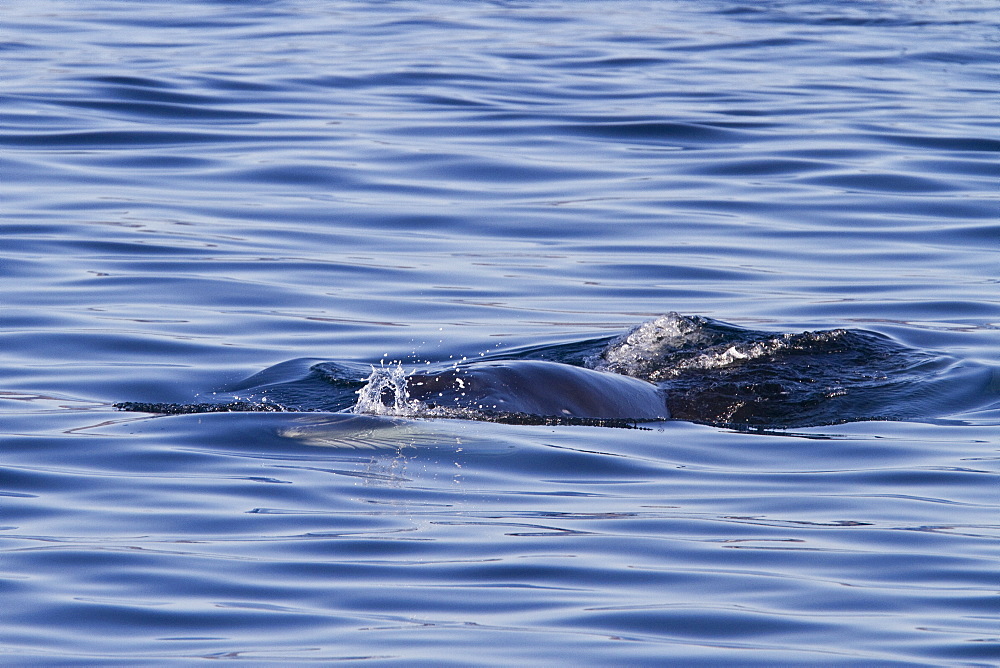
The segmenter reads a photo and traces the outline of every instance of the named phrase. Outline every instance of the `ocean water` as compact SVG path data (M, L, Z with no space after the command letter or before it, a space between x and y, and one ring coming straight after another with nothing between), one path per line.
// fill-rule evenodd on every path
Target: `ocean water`
M7 665L161 665L219 658L259 664L335 662L364 665L997 665L1000 649L1000 13L985 1L553 2L26 2L3 4L0 107L0 663ZM658 384L673 418L622 424L396 410L352 411L367 378L529 360L596 369ZM543 397L580 389L537 381L519 388Z

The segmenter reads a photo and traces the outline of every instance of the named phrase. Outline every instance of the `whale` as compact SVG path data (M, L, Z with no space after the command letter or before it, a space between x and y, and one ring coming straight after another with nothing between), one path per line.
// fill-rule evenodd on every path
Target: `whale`
M647 421L665 420L670 417L665 396L657 386L645 380L556 362L533 360L504 360L467 363L438 371L410 373L400 382L382 370L376 370L361 396L355 411L384 413L393 408L400 412L415 408L422 412L478 414L515 414L563 418L608 419Z
M303 358L282 362L246 378L197 395L199 403L119 402L111 405L118 410L164 415L237 412L322 413L330 416L338 443L359 424L401 424L438 418L530 425L599 426L629 428L666 419L737 428L783 429L868 420L929 419L997 408L994 368L933 351L910 348L882 333L843 328L800 332L775 332L747 329L707 318L670 313L641 324L618 336L533 346L456 362L443 360L376 362Z

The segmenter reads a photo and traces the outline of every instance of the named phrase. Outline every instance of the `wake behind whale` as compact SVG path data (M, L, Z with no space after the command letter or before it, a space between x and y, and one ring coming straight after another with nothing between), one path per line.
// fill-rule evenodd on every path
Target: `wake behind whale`
M367 364L308 359L285 362L212 394L212 401L188 404L119 403L119 409L167 414L224 411L317 411L436 418L453 418L529 424L584 424L622 426L671 418L717 425L774 429L870 420L932 419L985 407L995 408L998 402L994 371L944 356L908 348L883 335L862 330L841 329L794 333L749 330L706 318L672 313L642 324L619 336L516 350L470 362L426 362L418 369L399 364L375 367Z

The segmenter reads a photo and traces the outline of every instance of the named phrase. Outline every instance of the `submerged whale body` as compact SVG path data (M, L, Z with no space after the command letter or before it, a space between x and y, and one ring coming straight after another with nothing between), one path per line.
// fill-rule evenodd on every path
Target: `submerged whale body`
M487 413L518 414L574 418L638 420L647 421L667 419L669 415L664 395L654 384L640 379L550 361L507 360L466 364L435 372L414 374L405 377L402 384L385 370L376 369L354 412L383 412L386 408L404 412L410 409Z

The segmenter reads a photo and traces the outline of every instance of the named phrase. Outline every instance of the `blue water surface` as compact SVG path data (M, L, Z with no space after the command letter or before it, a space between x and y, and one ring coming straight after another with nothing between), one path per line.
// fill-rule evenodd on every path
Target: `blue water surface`
M161 665L209 658L272 664L337 661L367 665L994 665L1000 661L1000 86L1000 12L986 0L566 2L103 1L13 0L2 7L0 117L0 662L10 665ZM420 366L612 337L673 310L770 332L861 329L948 363L948 379L920 404L896 396L907 418L752 431L673 419L633 429L370 417L337 413L222 413L162 416L117 411L115 401L195 403L279 363L302 358Z

